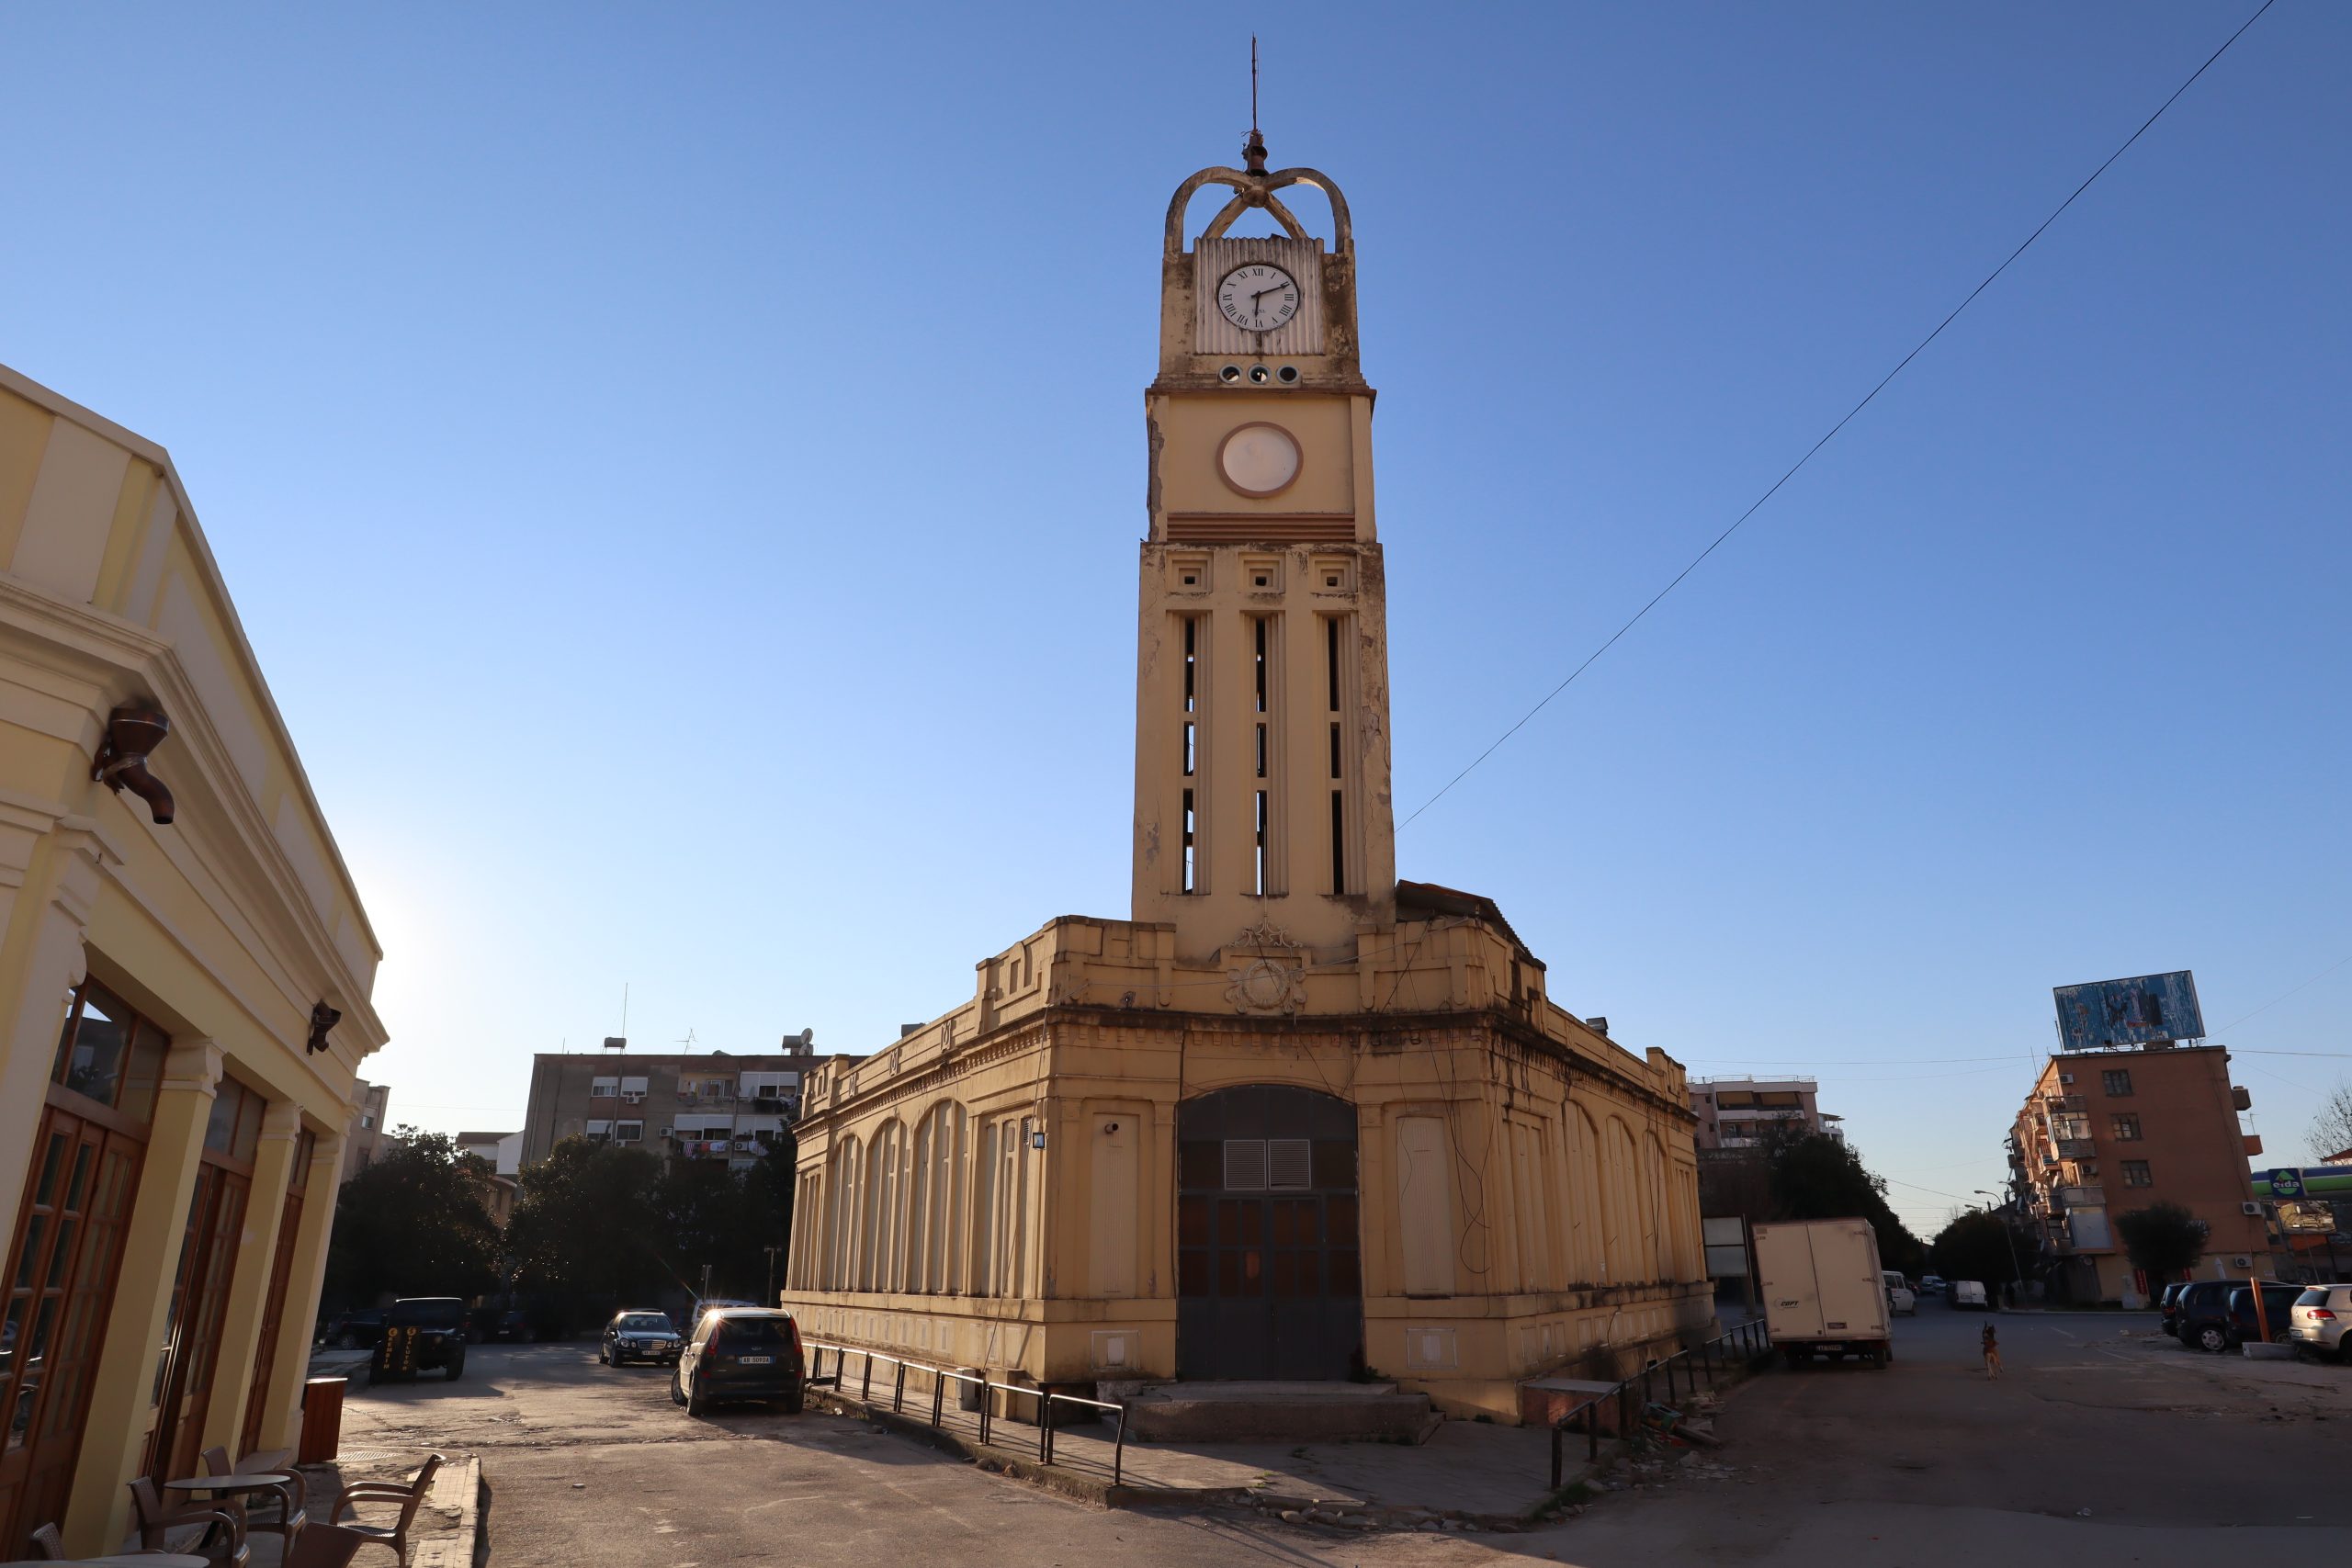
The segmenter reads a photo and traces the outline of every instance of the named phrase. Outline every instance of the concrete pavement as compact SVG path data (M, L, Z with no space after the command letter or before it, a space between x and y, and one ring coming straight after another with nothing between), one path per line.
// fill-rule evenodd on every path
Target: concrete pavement
M784 1559L801 1568L926 1558L979 1568L1072 1568L1107 1559L1182 1565L1355 1564L1369 1568L1483 1568L1518 1559L1608 1568L1713 1560L1813 1568L1849 1563L1918 1568L2177 1562L2198 1551L2335 1557L2352 1548L2352 1497L2337 1483L2352 1455L2352 1368L2222 1362L2150 1337L2148 1314L1999 1314L2007 1375L1987 1382L1975 1356L1981 1316L1931 1305L1896 1325L1896 1361L1883 1372L1850 1365L1774 1371L1733 1393L1719 1424L1724 1449L1620 1479L1577 1517L1527 1534L1360 1532L1287 1525L1266 1514L1228 1509L1102 1512L997 1476L852 1418L729 1411L695 1422L668 1402L665 1369L600 1369L591 1346L476 1347L465 1381L352 1390L345 1445L466 1450L483 1460L490 1563L691 1567ZM1335 1461L1404 1464L1419 1450L1378 1444Z

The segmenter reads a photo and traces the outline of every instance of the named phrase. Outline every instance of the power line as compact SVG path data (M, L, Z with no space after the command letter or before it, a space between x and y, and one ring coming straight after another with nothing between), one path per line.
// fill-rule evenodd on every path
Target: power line
M1407 827L1443 796L1541 712L1692 573L1860 413L2075 203L2245 32L2269 9L2276 0L2263 0L2263 4L2002 262L1995 268L1858 402L1668 583L1537 703L1400 824Z
M2345 958L2301 983L2217 1030L2215 1033L2222 1033L2295 995L2352 964L2352 954L2347 954Z

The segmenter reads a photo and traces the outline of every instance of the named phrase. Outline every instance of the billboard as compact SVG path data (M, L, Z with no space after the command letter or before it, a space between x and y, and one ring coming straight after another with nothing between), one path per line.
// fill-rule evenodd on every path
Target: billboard
M2071 1051L2155 1042L2202 1038L2205 1033L2191 972L2183 971L2056 987L2054 993L2062 1049Z

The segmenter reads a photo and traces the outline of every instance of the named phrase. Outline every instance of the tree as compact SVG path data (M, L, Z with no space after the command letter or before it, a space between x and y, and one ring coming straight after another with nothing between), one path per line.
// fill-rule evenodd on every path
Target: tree
M2191 1269L2204 1250L2209 1226L2181 1205L2173 1202L2160 1202L2116 1215L2114 1224L2133 1267L2143 1271L2153 1284L2176 1280Z
M2018 1269L2022 1258L2030 1255L2001 1213L1974 1208L1954 1218L1936 1236L1929 1251L1937 1271L1948 1280L1978 1281L1995 1290L2018 1278Z
M2336 1154L2352 1150L2352 1081L2339 1082L2324 1100L2307 1134L2311 1157L2323 1161Z
M401 1126L387 1143L379 1158L344 1183L338 1194L322 1290L323 1302L337 1308L366 1305L384 1296L451 1295L470 1298L494 1287L500 1238L484 1202L492 1169L478 1156L459 1151L449 1137Z
M521 1190L506 1233L517 1269L517 1286L537 1298L544 1329L560 1333L622 1305L646 1303L673 1280L666 1260L651 1245L663 1224L652 1195L662 1175L662 1163L653 1154L631 1145L568 1138L556 1144L546 1158L521 1172Z
M1770 1190L1770 1213L1752 1218L1799 1220L1860 1216L1870 1222L1876 1235L1883 1268L1917 1273L1926 1250L1894 1213L1885 1199L1886 1181L1867 1169L1858 1150L1843 1140L1819 1132L1767 1137L1765 1155Z

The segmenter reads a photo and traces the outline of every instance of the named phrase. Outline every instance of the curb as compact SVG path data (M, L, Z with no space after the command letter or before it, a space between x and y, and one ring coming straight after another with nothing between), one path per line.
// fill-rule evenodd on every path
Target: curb
M933 1427L928 1422L869 1405L825 1388L808 1388L806 1396L810 1404L862 1419L886 1430L919 1440L971 1461L980 1468L1012 1476L1071 1498L1106 1508L1178 1502L1238 1500L1247 1494L1244 1488L1185 1489L1114 1484L1106 1479L1057 1465L1050 1465L993 1444L981 1444L944 1427Z
M433 1496L446 1495L444 1487L455 1487L458 1498L458 1521L449 1531L416 1542L408 1558L410 1568L472 1568L480 1549L481 1501L483 1486L481 1459L469 1455L434 1480Z

